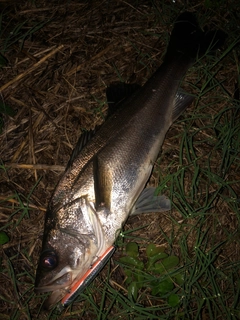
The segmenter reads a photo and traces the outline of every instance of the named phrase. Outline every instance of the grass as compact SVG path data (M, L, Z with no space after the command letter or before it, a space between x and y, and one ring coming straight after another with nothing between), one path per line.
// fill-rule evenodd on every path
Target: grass
M10 81L14 75L25 71L30 66L24 63L26 56L17 62L18 52L15 48L26 49L33 56L46 49L42 44L46 40L50 46L65 43L65 49L41 65L42 69L35 69L35 77L25 78L25 82L18 82L1 93L2 105L5 111L1 139L2 147L0 173L0 231L5 231L10 240L0 247L0 319L135 319L214 319L236 320L240 318L240 298L239 219L240 165L239 148L240 144L239 103L239 36L236 28L238 12L233 2L216 7L215 1L196 2L186 9L201 10L202 25L209 21L211 27L227 29L228 39L223 51L214 56L201 59L189 72L182 86L196 95L195 105L184 113L169 131L161 154L156 163L151 182L158 185L159 192L172 198L173 208L170 213L159 215L150 214L143 217L130 217L117 241L119 249L97 278L72 305L60 314L54 309L49 312L42 311L44 299L47 295L36 296L33 290L36 265L40 249L45 207L59 176L49 170L45 171L13 169L7 165L18 154L17 160L12 161L53 164L65 164L64 154L70 155L70 145L76 142L74 130L69 139L64 137L70 133L70 127L77 123L82 128L92 120L82 121L69 104L61 119L60 115L65 106L61 104L65 95L69 100L80 97L85 89L85 94L77 107L82 113L82 118L95 116L101 119L105 99L104 94L89 88L109 83L108 73L115 78L129 79L133 75L140 81L149 77L166 47L170 25L180 9L179 4L168 3L161 9L157 2L149 2L149 9L139 1L139 6L122 3L115 11L116 25L113 21L112 33L102 32L100 28L95 35L91 26L99 23L94 13L106 9L102 3L91 9L92 24L79 43L72 30L65 39L64 34L57 38L59 25L50 24L59 19L65 21L61 11L50 19L40 15L34 23L34 6L27 19L20 14L24 8L18 7L17 18L11 28L5 17L6 13L14 14L10 6L3 10L0 17L1 53L4 57L3 83ZM151 242L164 248L167 253L178 257L180 261L175 271L184 275L184 282L166 294L175 293L179 298L179 304L170 307L166 298L151 294L151 290L145 286L140 289L136 301L128 295L125 270L120 261L128 242L138 242L140 258L146 263L146 247ZM120 58L117 51L108 51L106 58L94 49L104 47L111 37L121 41ZM72 70L76 59L83 66L80 73L61 82L62 77L67 77L63 70ZM156 276L143 269L144 279L154 280ZM84 100L91 99L91 108L85 110ZM83 56L91 59L91 64L84 64L81 60ZM44 106L45 122L41 122L41 106ZM33 40L27 48L27 40L34 38L37 33L39 42ZM88 53L80 51L91 42ZM123 32L119 32L121 21L125 21ZM30 95L20 95L31 87ZM31 116L32 125L25 126ZM86 79L91 79L83 89ZM46 132L45 121L50 129ZM60 60L64 69L59 69ZM6 59L12 63L6 66ZM18 147L23 144L20 154ZM53 153L56 158L51 162ZM55 140L56 135L61 141Z
M38 30L42 29L45 25L51 21L50 19L44 19L44 21L34 22L33 25L29 24L29 19L24 20L20 21L14 21L13 19L9 19L8 23L3 25L2 21L6 22L5 18L6 16L11 17L11 10L8 9L12 8L9 6L2 10L0 14L0 37L3 41L1 43L1 54L5 54L9 48L15 45L20 46L21 50L24 45L24 41L32 37Z

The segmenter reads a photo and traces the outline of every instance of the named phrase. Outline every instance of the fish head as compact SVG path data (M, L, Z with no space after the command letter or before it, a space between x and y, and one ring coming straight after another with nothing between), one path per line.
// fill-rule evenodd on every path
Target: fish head
M35 288L35 292L38 293L48 292L52 291L52 293L45 303L45 307L48 309L62 298L71 288L78 279L82 277L95 261L99 250L99 245L98 240L95 235L90 222L85 220L81 210L81 212L76 219L69 219L67 223L65 223L62 218L60 223L49 224L46 222L45 234L44 235L43 244L36 275ZM68 206L68 212L79 212L79 206L73 203L72 206ZM59 216L63 216L63 213L59 212ZM59 209L64 211L65 208Z

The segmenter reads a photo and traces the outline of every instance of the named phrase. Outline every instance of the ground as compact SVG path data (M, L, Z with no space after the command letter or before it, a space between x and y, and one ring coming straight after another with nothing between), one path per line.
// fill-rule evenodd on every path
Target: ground
M0 1L0 112L1 143L0 158L0 224L1 236L9 236L5 244L1 244L0 271L0 319L193 319L240 319L239 294L240 272L239 249L239 227L240 161L239 154L240 136L239 113L239 45L240 11L237 1L143 1L39 1ZM169 196L173 204L171 212L130 217L117 241L118 249L109 263L89 288L68 308L59 315L55 311L47 312L42 310L43 297L34 293L35 272L41 248L46 207L56 184L63 173L72 151L81 133L103 123L108 106L105 94L106 87L117 81L143 84L162 62L174 21L179 13L187 10L195 13L202 29L220 29L226 32L227 36L224 46L213 55L208 54L196 62L187 74L181 86L195 97L194 102L169 130L149 183L158 187L158 191ZM150 242L164 249L168 255L179 257L179 264L172 269L183 276L182 283L174 283L174 288L161 295L153 295L151 284L140 289L135 300L128 291L127 268L119 261L125 253L126 242L138 243L140 260L146 263L146 248ZM169 297L173 293L180 299L176 306L169 304ZM150 272L143 270L150 277L161 277Z

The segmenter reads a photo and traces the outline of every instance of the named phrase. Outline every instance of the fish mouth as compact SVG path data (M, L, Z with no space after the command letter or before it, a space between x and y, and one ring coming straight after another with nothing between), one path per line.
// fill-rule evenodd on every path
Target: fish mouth
M72 282L72 269L68 266L64 268L54 277L54 278L43 286L37 287L35 287L35 292L38 293L42 293L47 292L54 291L65 288L66 291L68 289Z
M102 269L113 254L115 252L116 248L115 246L110 246L95 262L87 272L81 277L75 280L71 286L71 289L67 293L62 299L60 304L58 307L59 311L60 310L67 306L71 304L76 297L78 295L91 283Z
M60 306L64 307L68 306L75 298L79 293L83 291L88 284L94 279L108 260L115 250L115 247L110 245L106 242L105 235L95 210L92 205L85 201L82 209L89 218L91 222L96 240L89 239L88 247L85 251L84 255L80 262L78 263L72 268L69 265L65 267L59 272L49 281L45 283L40 283L40 286L35 287L35 292L40 293L48 292L52 291L52 293L44 304L44 308L49 309L53 307L53 305L61 300ZM66 232L66 230L60 230Z
M68 267L63 268L51 281L44 286L38 287L34 289L38 293L48 292L53 291L51 295L47 299L44 304L44 308L48 310L50 309L58 302L57 308L60 312L64 308L71 304L76 297L92 282L105 265L117 248L114 246L110 246L94 263L90 268L85 271L83 275L82 274L78 276L72 282L72 269Z
M72 269L68 266L64 268L50 281L43 286L35 287L35 291L38 295L38 293L43 293L52 292L48 298L44 301L43 307L46 311L54 307L54 305L62 299L70 290L73 281L72 278L73 278Z
M64 267L61 271L56 274L50 281L41 286L35 287L35 293L43 293L52 292L51 294L44 303L44 309L48 310L52 308L58 302L62 299L67 295L76 291L76 289L71 289L73 288L79 287L78 283L82 282L81 279L85 278L85 276L89 271L92 272L92 266L89 261L89 263L82 265L76 269L73 269L69 266ZM92 261L93 265L95 265L95 261Z

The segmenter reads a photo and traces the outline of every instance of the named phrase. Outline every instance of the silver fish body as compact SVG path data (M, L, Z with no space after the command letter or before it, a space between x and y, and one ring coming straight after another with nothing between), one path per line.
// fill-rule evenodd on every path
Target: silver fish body
M54 291L47 302L48 306L52 305L62 298L72 286L114 242L133 207L143 190L149 178L167 131L173 122L187 106L192 99L184 97L182 103L176 100L179 84L188 69L192 65L199 50L199 41L187 31L187 38L183 36L179 27L181 23L195 29L200 34L194 17L188 12L180 16L175 25L164 62L143 87L135 92L119 106L114 114L106 121L89 142L85 145L66 171L59 182L53 194L48 207L46 218L42 251L37 272L36 285L36 292ZM188 39L182 43L178 42L179 32L182 39Z

